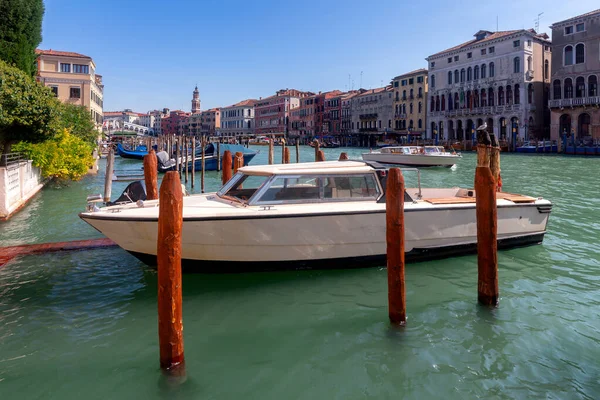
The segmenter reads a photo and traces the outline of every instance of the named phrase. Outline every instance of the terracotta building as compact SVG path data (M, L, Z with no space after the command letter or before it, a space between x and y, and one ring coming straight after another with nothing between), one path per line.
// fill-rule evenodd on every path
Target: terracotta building
M294 89L283 89L278 91L275 95L262 99L258 100L255 105L255 135L268 135L287 136L290 128L289 120L292 110L300 106L300 99L309 96L311 93L299 91Z
M551 110L551 139L557 140L563 146L563 141L568 135L568 143L572 144L576 140L579 145L590 139L600 139L600 94L598 88L598 81L600 77L600 10L596 10L589 13L555 23L551 26L552 32L552 52L551 99L549 103Z
M221 123L221 112L219 108L214 108L201 112L201 135L208 136L215 136L220 129Z
M183 128L184 123L188 125L188 119L191 114L180 110L173 110L175 111L170 111L169 116L161 119L161 133L164 135L179 135L183 133L188 133L188 130Z

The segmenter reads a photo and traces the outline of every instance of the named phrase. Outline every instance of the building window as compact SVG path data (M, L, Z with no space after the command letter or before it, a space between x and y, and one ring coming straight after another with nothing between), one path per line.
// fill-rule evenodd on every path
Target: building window
M593 97L597 96L598 94L598 89L597 76L595 75L591 75L588 79L588 96Z
M456 61L454 62L459 61L459 57L457 54L455 57L454 55L454 61Z
M491 46L488 50L489 53L491 54L495 52L495 47L493 46Z
M422 102L419 102L418 105L418 113L421 113L422 111Z
M549 78L549 61L547 60L545 60L544 65L544 78L545 80Z
M585 30L585 26L584 23L578 23L580 24L576 24L576 32L583 32Z
M494 62L491 62L489 65L489 76L490 78L495 76L495 69Z
M530 48L532 44L532 41L531 40L527 40L527 47Z
M448 71L448 85L451 85L452 83L452 71Z
M454 81L455 83L459 83L459 72L460 71L456 70L454 72Z
M585 96L585 80L583 77L579 77L576 79L575 96L577 98L581 98Z
M449 62L447 63L452 63L452 57L448 57L447 61Z
M60 71L62 72L69 73L71 70L71 65L69 64L61 63L60 66Z
M487 65L486 64L482 64L481 67L481 78L484 79L486 78Z
M55 97L58 97L58 86L50 86L51 90Z
M409 85L413 85L414 83L414 78L409 78Z
M399 82L397 81L394 82L394 87L398 87L399 86Z
M417 83L423 83L423 76L419 76L418 78L417 76Z
M533 95L534 91L533 88L533 84L531 83L529 83L528 88L528 104L531 104L533 101ZM560 82L559 84L559 92L560 90Z
M422 129L422 119L419 119L418 122L418 129Z
M495 103L494 92L493 88L489 88L488 91L488 102L489 106L494 106Z
M472 69L473 68L469 67L467 69L467 81L471 81L472 79Z
M498 90L498 105L500 106L504 105L504 91L503 87L499 87Z
M513 41L513 47L517 48L520 47L520 40L517 40Z
M516 73L520 73L520 59L519 57L515 57L513 61L513 72Z
M461 83L465 82L465 69L462 69L460 73L460 81Z
M472 52L468 52L467 54L467 58L469 59L472 58Z
M431 68L434 68L435 66L435 62L431 62Z
M567 99L571 99L573 96L573 90L572 79L570 78L566 78L564 84L564 98Z
M435 75L431 75L430 82L430 86L433 88L435 88Z
M564 48L564 66L573 65L573 47L570 45L569 45Z
M575 62L576 64L580 64L585 62L585 47L583 43L581 43L576 45L575 50Z
M573 32L573 26L568 26L564 28L565 34L566 35L572 34Z
M514 104L516 105L520 104L520 86L517 84L515 84L514 89Z
M70 98L73 99L80 99L81 97L81 89L79 88L72 88L74 87L70 88Z
M79 73L88 74L89 72L89 66L87 65L73 64L73 72L75 73Z
M473 69L473 78L474 80L478 80L479 78L479 67L477 64Z
M486 55L486 49L484 48L485 49L481 49L481 55Z

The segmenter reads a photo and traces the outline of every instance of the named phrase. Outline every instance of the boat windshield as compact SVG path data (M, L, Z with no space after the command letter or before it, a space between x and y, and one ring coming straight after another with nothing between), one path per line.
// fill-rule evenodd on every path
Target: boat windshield
M437 147L425 147L425 153L430 154L435 154L440 153L440 149Z
M248 175L237 173L217 194L221 197L226 197L237 200L241 202L247 202L254 193L270 179L270 176L262 176Z

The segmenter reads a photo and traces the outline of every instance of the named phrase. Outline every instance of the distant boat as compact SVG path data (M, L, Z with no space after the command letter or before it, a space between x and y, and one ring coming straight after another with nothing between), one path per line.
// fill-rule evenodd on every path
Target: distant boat
M242 152L244 156L244 165L248 165L255 155L259 153L258 151L248 149L242 145L226 144L221 144L219 145L221 157L226 150L229 150L233 158L236 152ZM216 171L218 159L216 151L216 146L211 143L205 147L205 155L204 159L205 165L205 171ZM159 172L165 172L177 169L176 168L176 159L169 158L166 152L162 151L162 152L157 153L158 163L158 168ZM202 149L196 149L195 158L195 171L201 171L202 166L201 153ZM190 168L192 163L190 155L188 164ZM185 161L184 157L180 157L182 165Z
M534 144L528 141L521 146L516 148L516 152L521 153L534 153L538 152L555 153L558 151L558 145L554 144L550 141L546 142L538 142Z
M390 146L377 151L361 154L364 161L375 161L384 164L393 164L418 167L431 167L435 166L452 167L455 163L463 157L459 154L446 152L443 146Z
M146 145L137 146L135 150L128 150L123 147L121 143L117 143L117 152L120 157L125 158L143 160L144 156L148 154L148 150Z

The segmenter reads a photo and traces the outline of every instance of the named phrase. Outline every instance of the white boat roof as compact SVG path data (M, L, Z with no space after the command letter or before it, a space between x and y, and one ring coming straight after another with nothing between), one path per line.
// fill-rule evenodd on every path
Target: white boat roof
M324 174L345 174L366 173L373 172L373 168L361 161L326 161L322 162L296 163L284 164L262 165L241 167L238 171L249 175L255 175L268 176L282 174L299 174L306 175L313 174L317 175Z

